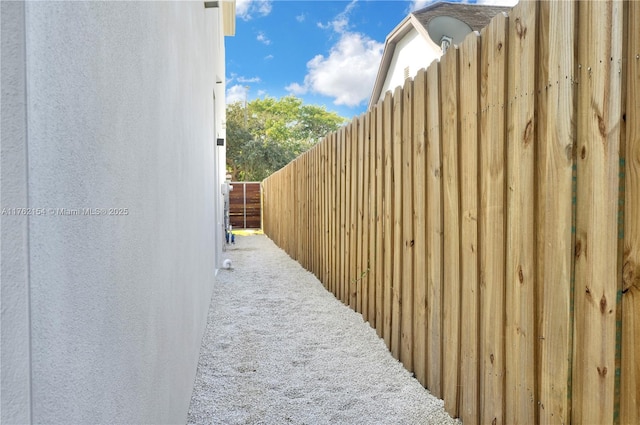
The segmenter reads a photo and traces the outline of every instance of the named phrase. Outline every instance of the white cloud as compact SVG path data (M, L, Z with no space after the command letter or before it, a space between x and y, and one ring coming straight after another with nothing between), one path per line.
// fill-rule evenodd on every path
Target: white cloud
M358 0L352 0L341 13L340 13L332 20L325 24L318 22L317 25L319 28L326 29L333 29L337 33L341 34L345 32L349 29L349 15L355 6Z
M334 103L338 105L355 106L360 104L370 96L382 55L384 44L371 39L362 34L346 32L331 49L328 56L318 55L307 63L308 72L304 80L304 84L293 83L285 88L293 94L303 94L309 91L334 98Z
M270 54L266 56L265 55L264 60L271 60L275 57L271 54Z
M259 77L253 77L249 78L241 76L242 77L237 77L236 80L241 83L256 83L261 82L261 78Z
M244 102L246 95L247 91L248 91L246 87L242 85L235 85L227 89L226 94L226 103L231 104L237 102Z
M432 3L434 3L434 0L413 0L411 3L410 8L409 8L411 12L414 11L421 9Z
M297 95L305 94L308 92L308 88L304 86L294 82L284 88L292 94Z
M236 16L246 21L251 20L255 14L261 16L265 16L269 15L272 9L272 0L236 0Z
M296 21L301 23L305 21L306 17L307 16L303 13L299 15L298 15L295 17Z
M357 106L369 98L373 87L382 55L384 44L376 41L363 34L349 31L349 14L356 5L357 0L352 0L343 11L327 24L318 23L319 27L332 30L340 35L339 39L326 56L322 55L317 55L307 63L307 73L302 84L295 82L288 85L285 89L293 94L298 95L310 92L334 98L335 105Z
M271 44L271 40L267 37L265 33L261 31L261 32L258 33L257 40L266 45L270 45Z

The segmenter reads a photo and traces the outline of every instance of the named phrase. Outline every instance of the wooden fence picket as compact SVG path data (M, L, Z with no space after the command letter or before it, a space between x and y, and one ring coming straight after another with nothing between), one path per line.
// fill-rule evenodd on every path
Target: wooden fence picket
M371 110L319 141L317 145L262 182L263 229L272 240L317 277L336 298L363 315L391 352L431 393L444 399L445 409L465 424L558 423L637 424L640 420L640 178L640 3L631 1L567 2L521 1L510 13L497 15L481 33L472 33L442 57L379 101Z

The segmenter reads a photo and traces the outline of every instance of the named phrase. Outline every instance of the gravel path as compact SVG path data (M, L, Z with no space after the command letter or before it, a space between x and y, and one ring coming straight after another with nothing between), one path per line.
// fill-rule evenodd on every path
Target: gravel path
M462 424L450 418L443 408L443 402L429 394L390 354L383 342L361 316L339 302L313 275L302 268L266 237L255 236L236 237L236 243L227 250L226 257L232 260L232 269L220 271L214 290L188 417L189 424Z

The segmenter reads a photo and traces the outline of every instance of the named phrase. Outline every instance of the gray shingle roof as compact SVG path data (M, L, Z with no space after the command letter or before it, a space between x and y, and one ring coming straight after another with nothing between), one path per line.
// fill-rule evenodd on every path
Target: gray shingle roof
M414 15L426 29L429 21L438 16L450 16L458 19L466 23L475 31L479 31L483 28L488 25L492 18L502 12L507 12L511 10L511 7L485 5L461 3L437 2L422 9L413 12Z

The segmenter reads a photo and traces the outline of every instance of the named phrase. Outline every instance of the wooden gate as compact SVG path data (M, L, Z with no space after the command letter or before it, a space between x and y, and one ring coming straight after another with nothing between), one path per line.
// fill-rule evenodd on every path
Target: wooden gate
M231 182L233 189L229 194L230 222L233 228L254 229L261 229L261 193L260 182Z

